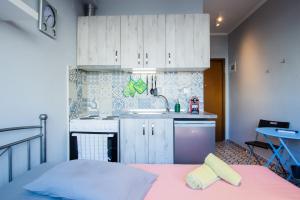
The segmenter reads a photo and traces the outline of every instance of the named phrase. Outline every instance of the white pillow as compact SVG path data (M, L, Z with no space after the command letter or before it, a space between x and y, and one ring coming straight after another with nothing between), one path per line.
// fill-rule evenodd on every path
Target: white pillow
M85 160L75 160L71 161L65 162L54 167L32 182L23 187L26 189L39 194L62 198L86 200L143 200L155 179L156 181L157 176L148 172L118 163L113 163Z

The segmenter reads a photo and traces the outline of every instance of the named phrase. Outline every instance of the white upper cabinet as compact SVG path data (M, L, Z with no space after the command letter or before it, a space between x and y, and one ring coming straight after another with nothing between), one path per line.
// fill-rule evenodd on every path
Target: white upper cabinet
M92 17L79 17L78 20L77 59L77 65L120 65L120 57L121 59L120 50L120 16L94 16Z
M210 45L209 16L206 14L182 14L178 15L153 15L113 16L104 16L78 17L77 63L82 66L95 65L105 66L107 69L111 66L121 66L122 69L143 68L156 68L177 71L201 71L209 67L210 63Z
M165 60L166 60L165 56L166 44L165 46L166 38L166 37L165 15L144 15L143 18L144 51L144 67L157 68L164 68L165 66Z
M138 68L143 67L144 62L143 55L144 57L143 40L143 17L141 16L136 15L134 16L121 16L121 49L122 57L121 64L122 68Z
M89 46L88 41L88 35L89 31L88 30L89 22L89 18L87 17L80 17L78 18L77 35L77 65L83 65L89 63L88 54L89 56L88 51Z
M210 30L209 15L207 14L194 14L194 53L194 62L193 66L196 68L209 68L210 66Z
M204 69L209 67L210 54L210 50L209 46L210 44L209 29L209 19L208 15L204 14L186 14L184 15L167 15L166 18L166 67L168 68L181 70L199 70Z
M169 64L170 67L175 68L181 68L192 67L193 65L193 15L189 14L187 15L173 15L167 16L168 20L166 21L171 23L167 23L167 30L173 32L168 32L167 35L167 45L171 44L173 46L169 46L167 47L172 47L174 49L167 49L167 52L166 50L168 56L170 55L171 64ZM171 37L169 39L169 35L170 33Z
M121 43L120 39L121 31L121 24L120 26L121 21L119 20L121 20L120 16L107 16L106 19L106 38L105 45L106 43L105 50L105 57L107 65L111 64L116 65L120 65L121 63L121 46L120 48Z
M121 47L122 59L121 64L122 68L139 68L146 67L157 68L161 68L165 67L165 15L151 15L141 16L135 15L137 16L121 16Z

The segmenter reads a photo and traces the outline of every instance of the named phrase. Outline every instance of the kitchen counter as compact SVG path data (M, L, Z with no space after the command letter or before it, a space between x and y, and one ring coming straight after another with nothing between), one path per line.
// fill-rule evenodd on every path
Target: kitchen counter
M138 118L148 119L155 118L155 119L159 118L164 119L216 119L217 117L217 115L205 112L201 112L198 114L194 114L182 112L178 113L174 112L163 113L144 114L140 114L129 112L125 112L121 114L120 114L119 118L121 119L128 118L135 118L140 119Z

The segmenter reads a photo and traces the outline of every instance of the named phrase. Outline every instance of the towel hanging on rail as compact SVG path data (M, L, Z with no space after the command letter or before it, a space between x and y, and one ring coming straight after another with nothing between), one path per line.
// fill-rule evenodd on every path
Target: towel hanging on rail
M114 135L112 134L85 134L79 133L81 134L74 134L72 135L77 137L78 157L78 159L96 160L105 161L109 161L108 152L108 138L110 137L114 137Z

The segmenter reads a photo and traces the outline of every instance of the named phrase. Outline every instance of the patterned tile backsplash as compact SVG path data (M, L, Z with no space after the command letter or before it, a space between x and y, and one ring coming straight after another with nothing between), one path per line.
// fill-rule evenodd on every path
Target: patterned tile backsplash
M136 93L134 97L125 97L123 91L131 77L134 81L140 78L146 82L147 74L132 74L125 72L88 72L76 69L77 68L70 68L69 83L69 91L70 119L78 118L80 116L91 114L98 114L101 116L117 115L124 111L132 109L156 109L165 108L164 99L150 95L150 92L147 96L146 90L143 94ZM188 101L191 96L198 96L200 100L200 110L203 110L203 73L199 72L159 72L156 74L157 78L157 82L158 94L162 94L168 98L171 110L174 109L177 98L181 105L181 110L184 111L188 109ZM149 91L151 88L151 76L149 73Z

